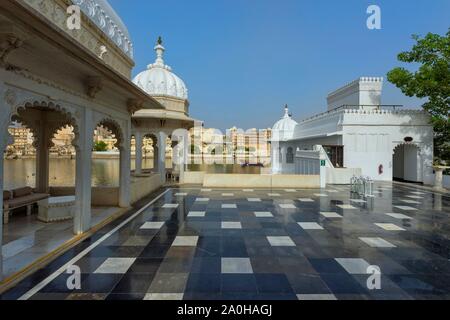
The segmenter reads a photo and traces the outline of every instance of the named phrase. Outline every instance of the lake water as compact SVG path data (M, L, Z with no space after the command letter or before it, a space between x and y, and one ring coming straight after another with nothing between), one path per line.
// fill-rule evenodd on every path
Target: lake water
M4 189L8 190L25 186L35 186L35 159L26 159L10 160L4 159ZM92 186L119 186L119 159L92 159ZM51 158L49 168L50 172L49 174L50 186L75 186L75 177L76 163L74 159L63 159ZM189 171L205 171L209 173L234 173L257 174L261 172L260 167L242 167L238 164L204 164L200 165L188 165ZM148 169L153 168L153 159L143 159L143 168ZM172 164L171 159L166 159L166 168L171 168ZM134 159L131 163L131 169L134 170Z
M4 189L12 189L25 186L35 186L35 159L26 159L10 160L4 159ZM92 159L92 186L119 186L119 159ZM73 159L65 159L51 158L49 166L49 176L50 186L75 186L76 161ZM143 159L143 168L147 168L151 169L153 166L153 159ZM171 166L170 158L165 166ZM134 170L134 160L131 164L131 169Z

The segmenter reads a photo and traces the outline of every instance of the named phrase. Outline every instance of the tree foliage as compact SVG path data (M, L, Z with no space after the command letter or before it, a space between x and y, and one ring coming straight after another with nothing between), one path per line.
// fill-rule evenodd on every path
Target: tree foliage
M99 142L95 142L94 147L93 146L94 151L99 152L104 152L108 150L108 144L103 141L97 141Z
M413 35L413 39L417 42L410 51L403 52L398 55L398 60L402 62L416 64L418 67L416 71L410 71L404 68L400 67L395 68L389 72L387 76L388 80L399 88L407 96L427 99L422 107L430 114L435 133L435 153L436 157L446 160L450 160L450 124L449 120L450 104L450 28L449 31L443 36L437 34L429 33L422 38L417 35Z

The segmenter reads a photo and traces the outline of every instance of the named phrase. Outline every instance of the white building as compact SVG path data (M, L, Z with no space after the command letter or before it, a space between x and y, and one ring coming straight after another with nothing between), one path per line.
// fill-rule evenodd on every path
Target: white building
M306 150L322 150L322 163L317 165L326 165L326 183L349 183L349 178L355 174L368 176L375 180L391 181L395 179L433 184L433 130L427 113L421 110L407 110L397 106L381 105L381 98L383 79L376 77L362 77L329 94L327 98L328 110L303 120L298 123L291 119L286 108L284 117L274 125L272 149L273 173L302 173L303 169L298 166L297 159Z
M165 162L166 156L166 147L167 139L170 138L175 149L175 157L171 157L173 162L182 162L179 155L181 152L183 157L187 156L188 138L188 130L193 127L196 120L189 116L189 109L188 90L183 80L174 73L171 67L165 64L164 57L165 47L164 49L161 37L159 37L155 47L156 59L154 63L148 65L147 69L139 73L133 80L136 85L162 105L165 109L142 109L137 111L133 114L132 121L133 125L131 130L136 142L135 173L139 175L142 173L142 150L144 137L152 137L155 153L153 170L161 175L161 181L165 182L166 172ZM181 175L180 171L184 171L184 166L175 166L174 171Z

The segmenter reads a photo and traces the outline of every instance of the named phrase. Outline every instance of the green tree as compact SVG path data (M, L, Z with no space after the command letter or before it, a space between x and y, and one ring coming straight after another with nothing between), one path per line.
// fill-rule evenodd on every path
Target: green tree
M97 141L99 142L95 142L93 149L94 151L99 152L103 152L107 151L108 147L108 145L103 141Z
M418 65L417 71L412 72L400 67L395 68L387 74L388 80L402 90L404 94L411 97L424 98L427 100L422 106L431 116L431 120L435 133L434 142L435 156L441 160L450 160L450 124L449 120L450 104L450 28L449 31L443 36L437 34L429 33L422 38L417 35L412 36L416 43L410 51L403 52L398 55L398 60L405 63L413 63Z

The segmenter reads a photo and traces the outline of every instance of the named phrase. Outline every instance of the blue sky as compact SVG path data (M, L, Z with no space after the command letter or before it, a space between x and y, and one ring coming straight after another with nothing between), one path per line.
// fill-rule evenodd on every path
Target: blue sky
M289 104L295 120L326 110L326 95L336 88L361 76L384 76L393 67L400 65L396 58L398 53L412 46L411 34L423 35L429 32L445 34L450 25L450 0L386 0L382 1L348 0L343 1L315 0L175 0L156 1L152 0L109 0L129 29L134 44L136 65L133 76L155 60L153 49L157 36L162 35L166 49L165 60L186 83L189 89L190 111L191 116L204 120L206 127L227 128L235 125L243 129L269 127L282 116L284 103ZM403 104L410 108L420 106L420 101L406 97L396 88L385 81L383 104ZM382 15L382 30L369 30L366 26L366 9L371 4L380 5Z

